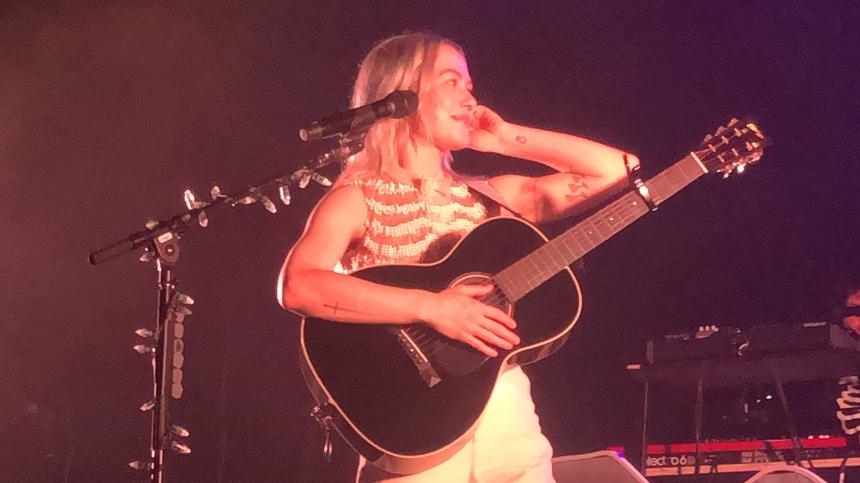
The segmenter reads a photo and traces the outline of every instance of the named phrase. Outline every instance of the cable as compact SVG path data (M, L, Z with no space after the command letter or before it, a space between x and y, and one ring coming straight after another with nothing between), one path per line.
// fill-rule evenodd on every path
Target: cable
M804 460L806 460L810 469L815 470L814 464L810 458L806 456L803 446L800 442L793 420L789 410L788 403L784 390L783 384L774 364L772 361L768 361L768 365L774 378L781 405L786 417L787 422L790 433L790 438L795 454L795 460L798 465Z

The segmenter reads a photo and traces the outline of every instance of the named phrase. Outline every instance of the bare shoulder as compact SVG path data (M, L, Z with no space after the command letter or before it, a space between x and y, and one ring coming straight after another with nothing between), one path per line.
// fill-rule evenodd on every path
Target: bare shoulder
M345 205L342 207L347 207L347 205L353 205L364 206L364 198L365 194L362 186L355 184L344 184L337 185L329 191L323 196L318 204L318 208L324 205Z
M282 278L309 268L329 270L336 265L352 242L364 234L367 212L361 187L350 185L342 185L332 189L319 201L308 220L303 232L289 253L282 269Z
M364 228L364 223L367 217L367 208L364 191L361 186L350 184L336 186L322 198L314 209L308 221L307 231L311 231L313 226L320 226L329 230L333 228L346 229L354 237L358 237Z

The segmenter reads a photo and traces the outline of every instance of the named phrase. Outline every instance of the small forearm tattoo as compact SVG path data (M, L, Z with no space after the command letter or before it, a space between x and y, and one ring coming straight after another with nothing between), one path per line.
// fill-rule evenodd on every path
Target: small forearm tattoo
M526 144L527 140L528 139L524 136L520 135L515 137L516 141L521 144Z
M333 304L324 304L324 307L331 308L333 312L333 314L337 315L339 308L340 310L339 303L340 302L336 302L332 305Z
M339 302L335 302L334 304L329 304L327 303L322 306L332 309L332 315L336 315L340 312L361 313L363 313L358 310L354 310L346 308L340 306Z

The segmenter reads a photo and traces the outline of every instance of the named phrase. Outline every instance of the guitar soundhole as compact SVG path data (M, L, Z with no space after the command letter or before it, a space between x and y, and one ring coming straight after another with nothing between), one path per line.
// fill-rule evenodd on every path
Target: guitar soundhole
M474 371L488 360L486 356L465 343L449 339L443 347L434 353L434 366L442 372L448 375L458 376L468 374ZM506 312L509 316L513 316L513 306L497 286L493 291L481 299L482 302ZM480 273L472 273L462 275L453 281L449 286L494 284L491 275Z
M513 316L513 306L499 288L494 286L494 290L481 299L482 302L497 308L505 312L510 316ZM453 281L449 286L472 285L495 285L491 275L482 273L470 273L462 275Z

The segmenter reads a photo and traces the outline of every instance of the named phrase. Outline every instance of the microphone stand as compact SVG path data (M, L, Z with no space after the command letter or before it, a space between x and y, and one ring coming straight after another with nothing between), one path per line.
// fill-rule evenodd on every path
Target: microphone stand
M175 271L180 255L179 238L196 221L201 228L208 226L208 213L226 206L246 205L261 202L268 212L277 213L277 205L264 193L276 189L284 206L291 203L290 186L297 183L300 189L305 188L312 180L325 187L331 186L331 181L315 171L336 161L341 162L363 149L363 132L340 138L339 146L317 157L291 173L274 177L259 184L247 187L232 195L223 194L217 185L210 189L212 202L199 201L191 190L185 190L184 197L188 210L162 220L148 220L144 230L135 232L118 241L91 252L88 258L92 266L144 247L140 262L155 260L158 274L158 292L155 331L143 327L134 333L147 341L133 347L138 353L151 355L153 372L153 398L139 407L140 411L152 411L150 452L148 461L131 461L128 466L136 470L147 470L150 483L163 483L164 456L166 447L180 454L189 454L192 448L183 441L191 434L184 427L169 423L168 402L170 398L180 399L183 391L182 381L184 318L192 313L187 306L195 303L190 297L177 291Z

